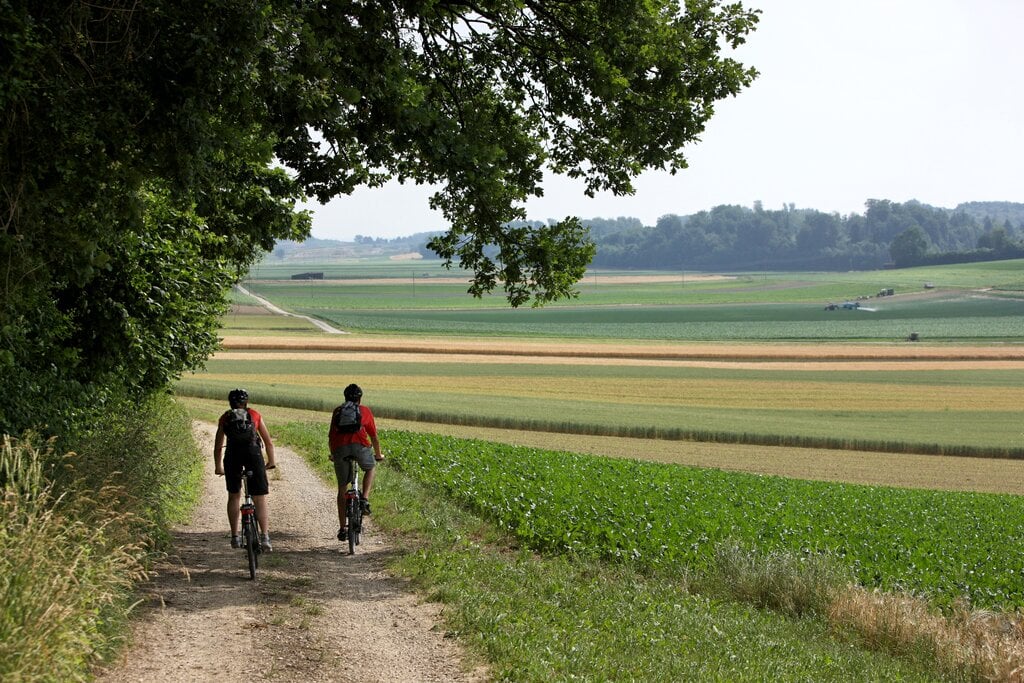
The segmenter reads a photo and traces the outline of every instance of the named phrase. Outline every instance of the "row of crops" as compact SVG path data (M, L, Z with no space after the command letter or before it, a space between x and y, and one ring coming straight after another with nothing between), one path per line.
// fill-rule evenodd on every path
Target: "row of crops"
M504 444L392 430L384 436L394 464L406 472L441 489L445 495L486 516L537 551L573 553L631 562L644 569L703 571L712 565L715 548L727 540L764 553L779 551L805 557L824 552L849 568L863 586L922 594L940 606L965 597L977 607L1013 609L1024 606L1024 506L1018 496L913 490L806 481L548 451Z

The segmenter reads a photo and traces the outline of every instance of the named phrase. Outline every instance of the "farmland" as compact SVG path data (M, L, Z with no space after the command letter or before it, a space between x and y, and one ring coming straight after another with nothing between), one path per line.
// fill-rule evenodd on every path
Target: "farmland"
M359 382L386 430L386 446L405 475L443 487L444 494L544 555L570 553L668 576L715 571L723 547L734 544L755 556L829 557L865 587L912 592L947 608L966 596L976 606L1010 610L1024 606L1020 587L1020 483L1024 474L1024 300L1018 262L863 274L732 275L702 279L693 274L597 274L581 284L579 301L539 310L507 311L497 297L467 300L464 283L440 273L402 280L410 265L364 264L361 277L305 283L263 279L246 283L252 291L293 312L328 320L348 333L328 336L302 321L268 316L242 297L223 325L224 347L201 371L179 381L180 393L220 400L228 388L243 385L286 434L322 431L326 414L348 382ZM525 517L515 498L521 480L544 501ZM831 302L857 301L860 309L825 310ZM614 502L620 493L634 501L626 515ZM872 296L890 286L896 296Z
M300 281L253 279L246 287L293 312L318 317L349 331L376 334L515 337L522 338L735 341L902 341L915 332L921 340L944 342L1021 340L1024 309L1024 283L1019 262L862 273L737 274L731 275L598 273L580 282L578 299L539 309L507 309L499 292L476 300L466 296L465 277L444 277L422 264L364 266L344 280ZM826 310L827 303L859 302L857 310ZM896 297L876 297L877 292L893 288Z
M327 337L303 321L253 313L250 299L225 319L224 350L207 363L205 371L182 379L179 390L214 397L241 383L267 402L324 409L336 404L341 387L353 380L371 388L375 407L386 417L423 422L611 437L642 437L671 441L1010 458L1024 457L1024 297L1019 293L1021 262L864 273L700 276L674 283L675 274L598 273L585 279L578 304L539 310L510 310L467 298L429 263L358 263L346 281L250 281L251 290L293 311L332 321L352 333ZM862 310L826 310L819 302L826 291L839 300L858 301ZM415 298L393 277L414 267L422 274ZM646 302L669 291L686 302L671 306ZM895 282L896 296L857 297ZM922 342L905 341L912 329Z

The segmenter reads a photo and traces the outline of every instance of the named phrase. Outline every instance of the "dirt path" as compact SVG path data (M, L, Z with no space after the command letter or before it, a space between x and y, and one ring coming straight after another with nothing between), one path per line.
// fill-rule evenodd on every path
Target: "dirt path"
M465 672L460 651L439 625L439 605L421 603L402 580L391 577L385 572L385 561L395 550L390 540L376 530L371 517L356 555L350 557L336 538L335 490L322 482L298 455L286 448L277 447L278 470L271 472L271 534L275 552L263 556L256 582L249 580L243 551L230 549L226 518L224 480L213 475L212 458L208 458L204 492L191 524L174 532L174 556L160 565L146 590L147 600L134 629L132 644L119 663L96 678L102 682L243 680L388 682L487 681L486 671ZM196 436L204 453L212 453L213 426L197 423Z

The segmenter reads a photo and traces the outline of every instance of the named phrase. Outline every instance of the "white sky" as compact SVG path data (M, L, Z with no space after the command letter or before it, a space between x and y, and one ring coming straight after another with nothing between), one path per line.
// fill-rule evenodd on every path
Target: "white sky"
M762 72L753 85L736 97L718 103L701 141L688 148L689 168L673 176L659 172L640 176L633 197L584 196L582 184L563 178L547 178L545 196L527 203L528 218L535 221L574 215L582 218L632 216L651 226L665 214L690 214L722 204L752 205L758 199L770 210L786 204L844 214L862 213L866 199L912 200L950 209L963 201L1024 201L1021 167L1024 162L1024 65L1024 0L746 0L743 4L763 10L759 27L733 56ZM448 227L440 214L428 208L429 188L393 184L376 190L364 189L323 206L314 203L313 237L350 240L356 236L395 237Z

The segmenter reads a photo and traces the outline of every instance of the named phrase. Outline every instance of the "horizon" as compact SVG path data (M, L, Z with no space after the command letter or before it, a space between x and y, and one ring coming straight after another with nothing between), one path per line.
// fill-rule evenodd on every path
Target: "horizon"
M349 239L345 239L334 237L323 237L313 234L301 242L293 240L282 240L278 242L306 243L310 240L331 241L349 244L355 243L358 238L380 239L392 241L408 239L420 234L445 232L444 228L429 230L419 230L405 234L378 236L358 234ZM1010 200L967 200L959 203L955 206L938 206L919 201L915 199L910 199L900 202L893 200L881 198L870 198L864 200L864 206L869 201L888 201L895 204L901 204L916 203L936 209L953 212L963 205L1005 204L1024 206L1024 202L1018 202ZM753 201L749 207L739 204L720 204L686 214L664 214L685 217L709 211L722 206L739 206L746 209L754 210ZM588 221L597 220L641 219L636 216L600 216L580 217L581 222L585 225ZM794 206L793 211L816 211L821 213L834 214L839 212L825 211L812 207L806 207ZM845 218L854 215L865 215L863 210L838 215ZM762 207L766 211L775 211L787 208L788 207ZM648 224L641 222L644 228L654 228L656 223Z

